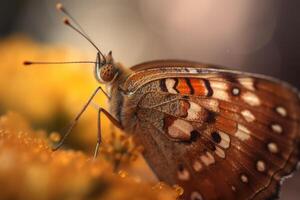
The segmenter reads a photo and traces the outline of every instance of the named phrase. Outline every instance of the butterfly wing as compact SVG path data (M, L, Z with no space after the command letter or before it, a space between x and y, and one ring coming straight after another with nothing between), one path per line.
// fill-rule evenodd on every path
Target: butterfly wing
M282 177L290 174L295 168L299 158L300 116L300 105L298 93L295 89L286 84L269 77L214 68L193 66L193 63L186 63L182 62L176 65L164 64L160 66L158 62L142 69L136 68L134 74L129 77L123 87L124 91L139 97L136 113L137 120L136 139L145 146L145 158L159 179L170 184L178 184L184 188L184 199L198 200L203 199L265 199L276 195ZM163 67L158 68L154 65Z

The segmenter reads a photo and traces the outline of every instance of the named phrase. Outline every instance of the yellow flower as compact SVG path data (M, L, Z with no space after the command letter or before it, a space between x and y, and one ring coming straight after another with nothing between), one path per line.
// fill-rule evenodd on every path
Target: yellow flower
M173 188L161 183L154 185L142 180L126 171L121 171L118 173L113 173L113 166L101 159L93 160L82 151L60 150L53 152L49 146L49 140L46 136L46 131L33 131L26 122L18 115L14 113L8 113L7 115L0 117L0 188L0 199L27 199L36 200L41 199L45 200L56 199L77 199L130 200L134 199L153 200L175 200L180 191L179 187Z

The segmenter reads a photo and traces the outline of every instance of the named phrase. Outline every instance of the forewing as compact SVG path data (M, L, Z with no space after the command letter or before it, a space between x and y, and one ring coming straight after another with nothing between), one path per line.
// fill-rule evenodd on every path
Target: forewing
M297 91L288 85L268 77L242 73L227 70L215 69L172 67L159 68L152 68L139 71L130 77L125 85L125 91L138 94L143 94L137 108L138 127L139 133L137 138L145 147L145 157L149 164L160 179L170 184L179 184L185 189L184 198L193 200L200 199L266 199L276 194L282 177L292 173L298 161L299 155L300 116L299 99Z

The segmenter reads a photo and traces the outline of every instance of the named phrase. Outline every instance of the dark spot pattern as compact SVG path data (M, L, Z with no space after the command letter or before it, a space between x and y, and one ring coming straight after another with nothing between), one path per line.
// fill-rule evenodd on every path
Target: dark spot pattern
M215 123L217 114L214 112L209 111L207 114L206 119L205 121L209 124Z
M193 87L191 83L189 78L185 78L185 80L190 90L190 93L192 96L195 92Z
M184 171L184 167L183 164L179 164L178 166L178 170L179 172L183 172Z
M213 91L211 87L210 83L207 79L203 79L205 86L207 90L207 97L209 97L213 96Z
M163 92L168 92L165 82L165 79L161 79L160 82L160 87Z
M222 74L222 77L229 82L234 83L239 83L237 80L236 76L235 75L226 73L227 74Z
M179 81L176 77L174 80L175 80L175 84L174 84L173 88L177 93L181 93L177 90L177 88Z
M211 133L211 136L214 142L219 144L221 141L222 140L220 134L217 132L215 131Z
M198 131L194 130L190 132L192 133L191 134L190 141L192 142L196 142L200 135L200 133Z

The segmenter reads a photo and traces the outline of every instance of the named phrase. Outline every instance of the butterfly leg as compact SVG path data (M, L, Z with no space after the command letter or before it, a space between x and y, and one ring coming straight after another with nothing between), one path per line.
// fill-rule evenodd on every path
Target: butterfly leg
M102 141L101 126L101 113L103 113L116 127L122 130L123 128L119 121L112 116L109 112L104 109L100 107L98 109L98 122L97 126L98 132L97 142L94 153L94 158L95 160L98 154L99 150L99 146L100 147Z
M106 97L110 99L110 98L106 92L99 86L93 93L81 110L77 115L73 121L72 121L68 127L68 128L62 139L58 145L51 150L55 151L58 150L63 144L65 140L70 133L73 129L77 123L79 119L85 111L90 104L93 99L99 91L102 91L106 96Z

